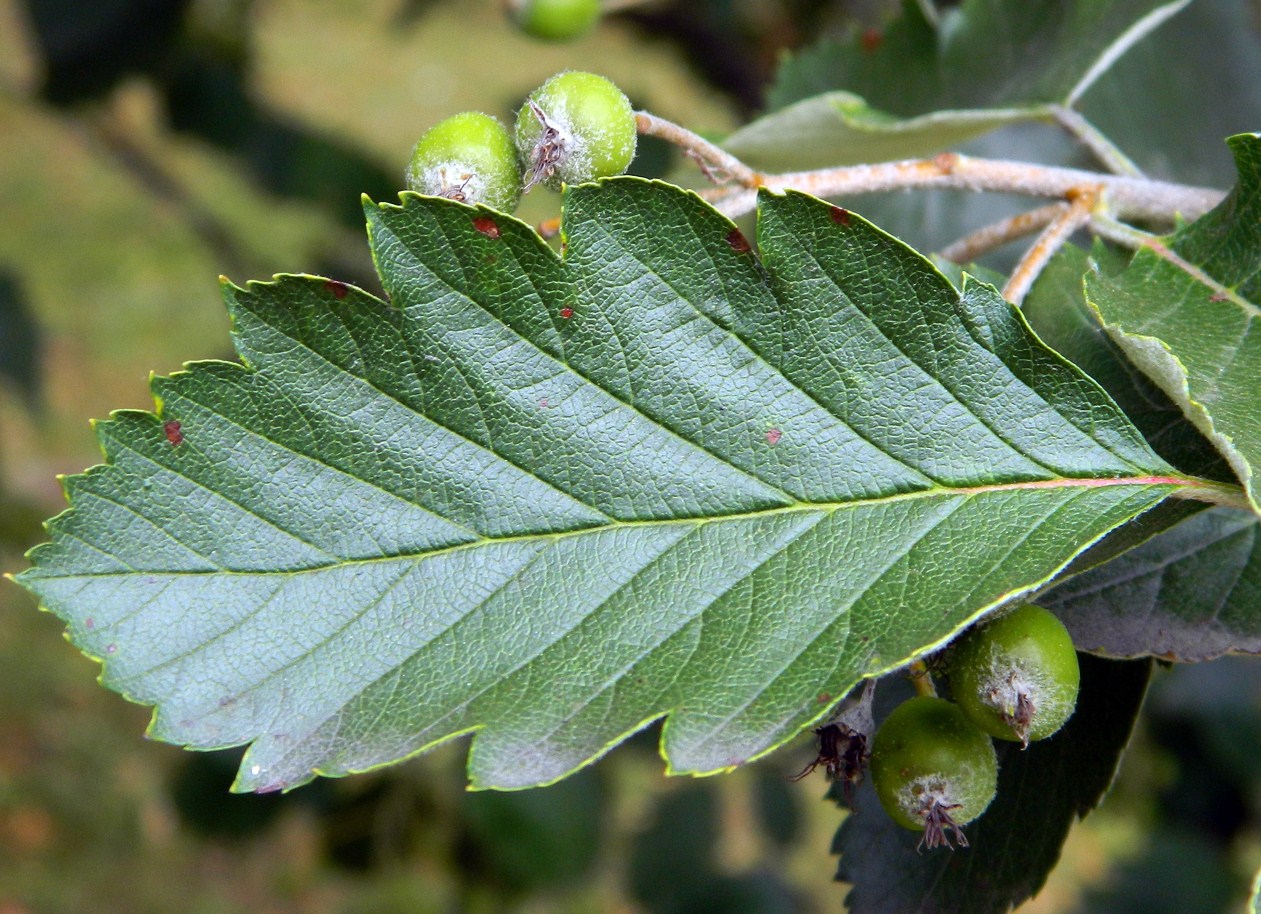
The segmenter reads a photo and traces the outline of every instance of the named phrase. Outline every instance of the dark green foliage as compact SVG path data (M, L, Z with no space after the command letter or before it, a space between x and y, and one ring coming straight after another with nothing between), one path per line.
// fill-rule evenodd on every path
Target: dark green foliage
M459 844L463 867L475 882L488 882L511 896L567 886L589 874L602 850L602 840L609 811L605 786L597 770L587 769L558 784L536 790L507 792L481 791L465 793L459 812L463 830Z

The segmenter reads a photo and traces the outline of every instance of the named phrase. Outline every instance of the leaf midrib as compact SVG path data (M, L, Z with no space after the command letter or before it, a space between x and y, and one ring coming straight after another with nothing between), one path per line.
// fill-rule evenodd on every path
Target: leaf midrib
M139 574L190 578L212 576L264 577L326 571L331 568L365 566L383 562L429 559L462 550L482 548L499 544L552 540L599 533L617 529L737 522L763 517L815 512L824 513L920 499L966 497L996 492L1050 490L1070 488L1099 488L1119 486L1150 487L1169 487L1171 491L1180 488L1204 488L1207 484L1193 477L1148 476L1056 478L953 488L941 486L842 502L795 502L789 505L720 515L614 521L608 524L565 530L485 537L423 551L344 559L326 564L279 570L175 570L145 569L60 575L38 574L41 578L52 580L121 577ZM42 570L36 566L21 574L24 576Z

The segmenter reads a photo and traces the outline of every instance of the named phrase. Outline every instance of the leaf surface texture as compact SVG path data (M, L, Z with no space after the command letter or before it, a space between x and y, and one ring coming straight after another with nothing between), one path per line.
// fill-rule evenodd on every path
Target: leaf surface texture
M315 776L374 768L475 730L468 771L476 787L524 787L558 779L661 716L663 752L673 772L717 772L773 749L821 716L861 678L881 674L939 645L982 613L1042 586L1087 546L1192 481L1171 474L1099 386L1039 342L992 288L970 280L960 293L920 255L854 215L798 193L762 199L756 249L694 194L628 177L567 192L562 260L527 226L499 213L406 194L401 205L367 205L369 234L389 303L337 282L304 275L225 290L242 365L209 361L153 383L160 413L121 412L97 428L108 463L66 481L70 506L19 580L68 623L71 640L104 663L104 684L155 709L153 737L201 749L249 743L237 789L287 789Z

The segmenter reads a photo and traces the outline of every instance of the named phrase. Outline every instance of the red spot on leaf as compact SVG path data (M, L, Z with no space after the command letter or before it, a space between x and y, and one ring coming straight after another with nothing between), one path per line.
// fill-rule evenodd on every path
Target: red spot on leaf
M1224 293L1216 293L1211 295L1209 299L1210 302L1221 302L1229 300L1228 294Z
M486 216L478 216L473 219L472 225L478 232L491 239L498 239L500 236L500 230L498 224L493 218Z
M832 221L836 224L846 226L850 224L850 214L848 210L837 206L830 207L830 214Z
M105 647L105 653L109 654L113 654L116 652L117 648L116 644L111 643Z
M552 408L548 398L542 398L538 401L538 405L540 409L547 409Z
M751 245L742 233L738 228L733 228L727 235L725 240L732 249L740 254L750 253L751 249Z
M774 446L778 444L782 437L782 431L777 428L772 428L766 432L765 438L769 445Z
M933 157L933 162L936 168L943 174L948 175L953 173L959 161L959 157L957 153L947 152L942 152Z
M560 309L559 313L562 319L568 320L572 317L574 313L573 308L565 307Z
M863 50L868 53L873 52L879 48L883 42L884 37L882 32L876 28L868 28L862 34L860 38L860 44Z
M95 624L93 617L87 617L84 622L85 628L89 630L93 629Z
M345 298L348 293L348 287L346 283L336 280L329 279L325 281L324 288L328 291L336 298L340 300Z
M817 702L821 704L826 704L832 700L832 697L829 693L823 692L817 696Z
M166 437L172 446L178 446L183 443L184 437L181 428L181 423L173 420L169 420L163 423L163 429Z

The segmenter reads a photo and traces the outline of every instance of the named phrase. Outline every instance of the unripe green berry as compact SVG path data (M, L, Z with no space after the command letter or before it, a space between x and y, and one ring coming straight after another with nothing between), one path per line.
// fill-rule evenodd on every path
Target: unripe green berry
M905 828L925 831L923 842L930 848L940 845L951 846L948 832L952 830L959 846L968 845L960 827L981 815L993 799L997 784L997 759L991 740L968 720L955 704L937 697L917 696L900 704L878 729L873 740L870 768L872 783L883 807L893 820Z
M515 148L506 128L495 118L479 112L464 112L445 119L426 132L416 144L406 176L408 188L419 193L443 197L470 204L482 204L504 212L513 212L520 198L521 184Z
M552 41L568 41L576 39L591 29L599 19L601 10L599 0L507 0L506 4L511 18L523 31L535 38Z
M1025 743L1047 737L1059 730L1075 709L1081 673L1071 637L1059 619L1041 607L1029 604L972 629L950 646L946 671L953 696L973 724L996 738Z
M575 184L624 173L634 157L637 138L635 115L628 99L612 82L593 73L568 71L552 77L530 95L518 114L516 125L516 143L526 175L526 190L538 182L557 188L561 183Z

